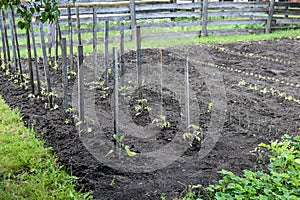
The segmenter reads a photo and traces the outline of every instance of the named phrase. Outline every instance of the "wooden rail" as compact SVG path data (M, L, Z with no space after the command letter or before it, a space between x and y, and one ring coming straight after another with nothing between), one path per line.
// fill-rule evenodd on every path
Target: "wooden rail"
M71 46L70 42L74 45L80 43L74 36L74 41L70 41L70 36L77 34L80 39L82 44L91 44L104 41L103 37L97 37L97 33L104 33L104 27L105 21L109 21L109 31L120 31L121 27L119 23L124 22L124 31L126 31L124 38L126 40L134 39L136 25L142 28L142 38L181 37L215 35L238 34L260 33L269 32L274 29L278 29L284 25L300 25L300 3L282 2L273 2L272 8L272 2L247 2L243 3L237 2L207 2L206 0L192 3L188 2L174 3L170 0L161 0L151 1L147 0L137 1L132 0L128 1L119 1L111 2L101 1L87 3L83 3L71 4L66 0L59 3L61 14L59 22L61 37L65 37L69 38L68 44ZM45 37L52 41L56 40L53 33L56 29L54 25L44 24L45 33ZM1 30L11 30L12 24L2 21L3 26ZM26 33L18 31L18 39L26 38ZM109 41L119 40L120 36L110 36ZM35 29L39 27L39 22L33 22L32 25ZM6 35L9 41L12 40L10 32ZM34 33L34 37L41 37L38 31ZM19 48L27 48L26 44L22 43ZM54 42L48 42L47 47L52 46ZM0 48L7 48L5 44L1 44ZM6 13L6 20L10 16ZM132 33L128 36L128 29ZM151 29L157 29L152 33ZM176 27L176 31L171 30ZM41 44L35 44L39 47Z

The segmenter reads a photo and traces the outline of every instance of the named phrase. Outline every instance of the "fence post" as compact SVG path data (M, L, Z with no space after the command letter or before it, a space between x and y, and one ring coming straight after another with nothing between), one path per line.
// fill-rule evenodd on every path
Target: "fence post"
M94 71L94 80L96 80L96 73L97 57L97 7L95 6L93 6L93 53L94 69L93 67Z
M139 95L141 94L141 90L140 92L142 85L142 73L141 50L141 33L140 28L138 25L136 28L136 59L137 75L137 87L139 91Z
M271 31L271 27L273 16L275 4L275 0L270 0L269 5L269 10L267 22L265 31L266 33L270 33Z
M44 69L46 84L48 99L49 107L52 108L52 96L50 95L51 93L51 88L50 75L48 61L46 50L46 45L44 35L43 25L41 21L40 24L40 37L41 45L43 56L43 61Z
M170 3L173 4L177 4L177 0L170 0ZM171 19L170 17L171 21L172 21L176 20L175 19L173 16ZM171 12L176 12L176 9L172 9ZM193 9L193 11L194 11L194 10Z
M83 65L83 47L84 46L80 45L78 47L78 97L79 115L79 120L80 122L79 129L82 130L84 126L84 90L84 84L83 69L82 71Z
M131 27L132 35L131 40L135 40L136 38L136 19L135 4L135 0L130 0L130 11Z
M71 8L72 7L68 6L68 31L69 37L70 53L70 68L73 69L73 37L72 39L73 34L72 25L71 12Z
M202 27L201 36L205 37L206 35L207 37L207 27L208 11L208 0L203 0L202 5L202 14L201 12L202 18Z
M4 35L3 19L2 15L1 14L0 24L1 32L2 46L4 61L4 65L7 66L7 58L6 49L6 45Z
M120 55L121 53L120 57L121 73L121 83L122 87L124 87L124 83L125 79L124 75L125 71L124 67L125 63L124 52L124 22L121 22L120 27Z
M77 23L77 27L78 39L78 44L81 45L82 45L81 36L80 23L79 8L77 5L76 10Z
M33 47L35 60L35 67L36 75L37 83L37 87L38 93L36 94L40 94L41 91L39 90L41 89L40 84L39 72L38 65L38 58L37 56L36 45L34 31L32 24L31 26L31 34Z
M66 112L68 108L67 88L68 86L67 69L67 53L66 38L62 38L61 41L62 58L63 62L62 69L63 93L64 97L63 101L64 111L64 119L66 119Z

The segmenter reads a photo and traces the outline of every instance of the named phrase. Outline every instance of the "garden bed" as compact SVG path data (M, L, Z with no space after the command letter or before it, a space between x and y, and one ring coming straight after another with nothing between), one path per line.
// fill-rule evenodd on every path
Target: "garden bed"
M120 158L114 158L110 155L105 156L113 146L114 123L113 114L114 109L113 78L110 76L107 97L103 99L99 89L91 90L94 98L93 114L87 109L87 115L90 115L89 131L79 133L72 119L67 125L63 117L62 98L56 100L58 108L54 110L45 109L45 101L29 97L30 90L24 90L18 85L8 80L8 75L0 74L0 90L6 102L12 107L19 107L26 125L33 124L39 136L45 139L48 146L52 146L61 163L69 167L74 175L78 177L78 187L92 192L95 199L159 199L162 193L171 199L183 196L189 184L199 184L206 186L222 178L217 172L223 168L241 174L243 169L264 169L264 164L255 150L258 144L279 138L284 134L299 135L300 87L299 82L300 66L298 53L300 41L295 39L280 39L269 41L206 45L201 46L197 45L163 49L162 96L160 92L160 65L157 60L159 49L146 49L142 51L144 85L141 95L152 109L149 113L136 114L137 92L134 88L135 82L135 52L131 51L125 54L125 85L130 87L120 97L120 134L125 136L124 142L138 155L131 157L124 155ZM193 141L192 145L180 142L185 131L184 76L184 54L189 57L191 118L192 123L200 126L204 132L200 142ZM170 127L158 128L151 122L162 112L170 123ZM59 94L61 90L60 71L50 68L54 86ZM69 84L70 100L76 108L76 81ZM90 59L86 56L86 67Z

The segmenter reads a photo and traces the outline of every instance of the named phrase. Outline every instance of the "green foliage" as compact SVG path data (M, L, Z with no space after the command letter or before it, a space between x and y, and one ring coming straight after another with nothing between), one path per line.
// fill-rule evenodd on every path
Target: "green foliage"
M201 142L201 138L203 134L203 131L201 127L194 124L192 124L187 128L191 129L191 132L187 132L183 134L183 136L184 140L188 140L190 145L191 147L192 145L192 144L195 138L198 142Z
M128 156L135 156L136 154L135 152L131 151L129 146L124 143L123 141L125 137L124 135L120 136L119 136L115 134L114 133L113 138L118 144L120 148L119 150L124 149ZM120 156L121 150L119 153L119 157L121 156L121 154ZM114 151L110 151L109 154L113 152Z
M213 103L211 101L208 105L208 112L210 112L211 111L213 107Z
M16 7L16 12L21 15L21 17L18 23L18 27L21 29L29 29L33 16L38 16L39 21L40 19L43 23L47 21L51 22L52 23L57 21L60 15L60 12L57 6L57 1L55 0L36 0L33 2L21 2L21 0L4 0L0 1L0 8L4 7L7 10L8 7L13 8L11 7Z
M197 185L189 185L187 188L187 193L185 197L184 196L183 200L192 200L196 199L197 200L201 200L201 198L199 197L197 199L197 196L200 196L194 191L194 189L198 189L202 187L202 185L200 184Z
M168 122L165 115L160 115L159 118L155 118L152 122L152 124L157 124L155 125L161 128L169 128L171 124L170 124L169 120Z
M300 136L296 136L293 138L285 134L282 141L273 141L269 144L261 144L258 146L268 149L271 154L269 157L270 164L268 166L268 172L257 171L256 173L249 170L244 170L243 177L239 177L232 172L225 170L220 171L219 173L225 176L215 185L210 185L206 190L208 193L209 199L225 200L226 199L264 199L268 200L277 199L300 199ZM195 199L195 196L191 196L192 192L188 192L186 196L192 197L187 199Z
M137 116L143 113L144 112L149 112L147 113L151 112L152 108L151 107L147 105L147 99L142 98L135 101L138 103L135 107L135 111L137 112L136 115Z

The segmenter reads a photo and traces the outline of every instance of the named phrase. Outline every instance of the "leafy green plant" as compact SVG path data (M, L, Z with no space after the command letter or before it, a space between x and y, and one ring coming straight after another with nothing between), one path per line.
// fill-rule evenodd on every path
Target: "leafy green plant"
M185 200L192 200L196 198L197 200L201 200L202 199L198 197L197 199L197 195L198 196L196 192L195 193L194 189L198 189L202 187L202 185L200 184L196 185L190 185L187 187L187 191L186 196L182 199Z
M85 83L85 86L89 87L88 88L88 89L93 90L97 90L97 92L99 92L101 98L104 99L108 96L107 89L109 88L105 86L105 81L91 81L93 82Z
M201 140L202 135L203 137L203 131L201 127L194 124L192 124L187 128L191 129L191 132L187 132L183 134L183 136L184 140L188 140L190 145L191 147L192 145L192 144L195 138L199 143Z
M165 194L161 194L160 196L160 200L166 200L166 195Z
M53 69L57 71L59 68L59 66L57 62L55 62L53 68Z
M77 74L76 71L72 70L69 70L68 73L68 77L69 81L72 77L76 77Z
M119 158L121 155L121 151L122 149L126 151L124 152L126 152L128 156L135 156L136 154L136 152L131 151L129 146L124 143L123 141L125 138L125 136L123 135L119 136L115 134L114 133L113 138L118 145L119 147ZM110 150L106 155L107 156L114 152L114 150Z
M244 170L243 177L240 177L229 171L225 170L219 171L220 174L224 175L223 179L219 181L217 185L211 185L206 189L209 195L210 199L299 199L300 197L300 145L300 136L296 136L293 138L285 134L282 141L273 141L269 144L262 143L258 146L268 149L271 153L269 157L270 164L268 166L268 173L263 172L261 171L253 172L249 170Z
M152 108L151 107L147 105L147 99L143 98L136 100L138 104L135 106L136 116L140 115L144 112L149 112L147 113L151 112Z
M155 125L161 128L169 128L171 124L170 124L169 120L168 122L165 115L160 115L159 117L154 119L152 122L152 124L157 124Z
M246 84L245 80L243 79L242 78L238 84L240 86L245 86Z
M213 103L211 101L208 105L208 112L210 112L211 111L213 107Z

